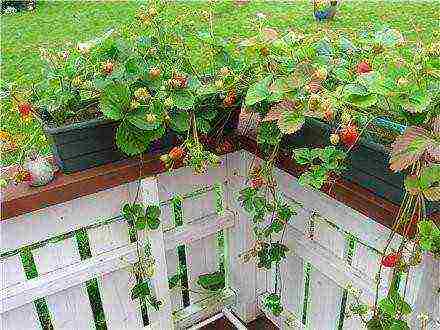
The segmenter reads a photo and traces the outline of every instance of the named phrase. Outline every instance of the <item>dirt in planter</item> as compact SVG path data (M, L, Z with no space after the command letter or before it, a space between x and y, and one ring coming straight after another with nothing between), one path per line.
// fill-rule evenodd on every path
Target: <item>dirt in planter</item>
M54 120L53 115L47 114L43 121L50 127L62 127L77 123L84 122L95 119L103 118L103 115L99 107L99 102L94 102L85 106L80 109L75 111L76 112L72 116L68 116L62 123ZM45 119L49 116L49 120ZM60 110L63 111L65 110Z

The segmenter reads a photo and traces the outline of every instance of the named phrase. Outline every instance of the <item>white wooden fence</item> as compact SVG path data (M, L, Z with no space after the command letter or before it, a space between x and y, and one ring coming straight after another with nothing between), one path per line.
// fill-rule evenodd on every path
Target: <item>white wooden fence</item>
M254 263L241 263L239 255L253 245L250 221L237 202L237 193L244 186L247 167L255 157L244 150L224 157L220 168L210 170L207 175L197 176L186 168L141 180L141 200L148 204L160 204L162 212L160 229L140 234L141 244L149 244L156 261L156 271L151 280L154 293L163 302L159 312L130 298L130 289L137 281L129 271L136 258L136 244L130 241L127 225L119 215L123 201L132 201L136 193L137 181L1 222L1 330L51 329L161 329L186 328L219 312L227 305L246 323L254 319L264 310L260 299L273 288L276 272L257 269ZM287 232L286 241L290 249L287 260L281 265L282 294L286 312L279 318L266 315L282 329L362 329L357 320L344 317L350 299L345 288L349 282L362 290L365 301L371 301L374 293L374 279L378 266L379 251L383 249L388 230L370 219L321 193L299 186L295 178L281 171L277 171L279 189L290 203L297 205L297 214ZM409 297L416 307L412 317L413 329L419 329L417 314L427 312L431 318L428 329L439 329L440 307L438 291L431 289L440 287L440 263L426 256L424 265L411 275ZM221 263L225 269L227 288L220 294L203 291L196 282L199 275L219 270ZM188 284L169 290L167 277L186 272ZM186 270L183 266L182 259L186 259ZM223 230L223 242L218 241Z

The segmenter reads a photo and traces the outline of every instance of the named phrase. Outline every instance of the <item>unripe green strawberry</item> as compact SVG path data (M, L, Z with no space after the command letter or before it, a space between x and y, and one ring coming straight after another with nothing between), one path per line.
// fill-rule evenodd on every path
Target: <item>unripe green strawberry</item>
M173 98L171 97L169 97L165 99L164 102L164 106L169 108L173 106L174 102L173 103Z
M157 120L157 116L154 114L150 113L146 115L146 119L147 123L151 124L155 124Z
M230 73L230 71L228 67L222 67L220 70L220 75L223 77L227 77Z
M326 68L323 67L316 69L313 75L313 78L318 80L321 81L325 80L327 77L328 73L326 69Z
M341 118L341 122L346 125L350 123L352 120L350 113L346 111L344 111L343 113L342 111Z
M222 80L218 79L220 80L216 80L215 83L216 88L221 89L222 89L224 85Z
M330 140L331 144L336 145L339 143L339 135L337 134L331 134L330 136Z

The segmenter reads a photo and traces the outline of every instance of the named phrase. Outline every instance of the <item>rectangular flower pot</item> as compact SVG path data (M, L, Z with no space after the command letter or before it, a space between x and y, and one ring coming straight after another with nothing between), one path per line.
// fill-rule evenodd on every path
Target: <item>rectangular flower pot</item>
M43 130L52 143L52 153L55 160L62 172L67 173L71 173L106 164L112 162L120 160L126 157L123 153L119 151L115 143L115 134L118 126L118 122L102 118L98 118L84 122L77 123L61 127L56 127L44 126ZM177 137L172 132L168 132L163 138L152 144L151 148L149 152L153 154L161 153L166 151L176 144Z
M349 164L347 170L341 174L343 177L359 185L372 191L377 195L396 204L401 204L405 190L404 185L404 174L399 172L395 173L389 169L390 152L388 148L378 143L361 138L359 142L349 153ZM308 118L302 130L295 134L288 136L282 143L290 148L313 147L321 147L328 146L331 129L330 125L314 119ZM440 206L430 202L428 206L429 211L439 210Z

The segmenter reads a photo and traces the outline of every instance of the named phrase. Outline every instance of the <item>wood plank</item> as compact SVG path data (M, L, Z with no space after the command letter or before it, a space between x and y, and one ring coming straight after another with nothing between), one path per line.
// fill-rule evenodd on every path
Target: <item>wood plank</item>
M177 249L171 249L166 251L166 259L168 276L171 277L178 274L179 268L179 258L177 253ZM183 308L182 291L180 280L175 288L170 289L170 293L172 308L173 312L179 310Z
M0 260L1 285L1 289L3 289L22 282L26 281L26 278L21 260L19 254L17 254Z
M339 313L343 290L334 282L317 269L312 269L310 281L310 292L308 312L308 324L311 329L332 330L336 328L339 320Z
M146 235L140 237L140 242L145 242L149 240L151 248L151 253L155 261L155 272L151 279L152 289L156 297L162 304L159 312L156 313L151 307L149 310L150 320L150 324L153 329L173 329L171 300L168 282L168 278L165 249L165 243L162 222L156 230L151 230L147 232L142 232ZM141 184L140 201L145 205L160 205L158 182L157 177L149 177L142 179ZM157 314L157 321L154 319Z
M129 199L128 193L130 185L127 184L80 198L67 201L67 202L42 209L4 221L0 222L0 229L2 233L2 250L6 251L14 249L50 238L68 232L79 229L97 222L104 219L108 219L119 216L122 202Z
M45 297L53 325L57 329L65 329L94 328L94 323L93 315L85 283L83 283ZM61 271L66 267L81 261L76 241L74 238L69 238L54 243L50 243L33 251L34 259L39 275L52 274L56 271Z
M6 330L22 330L24 329L29 330L40 330L42 329L35 307L33 303L29 303L20 307L4 313L0 314L0 321L1 329Z
M98 285L107 326L110 329L120 330L139 329L143 329L143 324L139 300L132 301L130 294L132 288L136 283L134 276L131 274L128 261L125 268L104 274L98 278ZM92 256L99 256L106 252L113 251L121 247L129 245L128 227L125 221L122 220L94 228L88 230L89 243Z
M102 304L105 314L106 323L109 330L120 330L143 329L143 322L139 300L133 301L130 294L132 288L136 282L133 276L130 276L130 273L128 269L122 269L104 275L98 280L98 284L101 296Z

